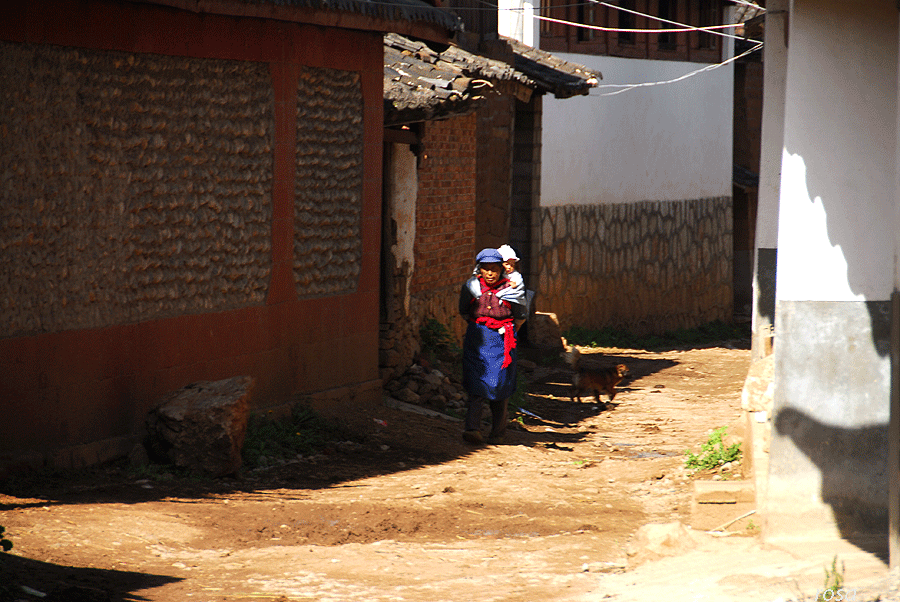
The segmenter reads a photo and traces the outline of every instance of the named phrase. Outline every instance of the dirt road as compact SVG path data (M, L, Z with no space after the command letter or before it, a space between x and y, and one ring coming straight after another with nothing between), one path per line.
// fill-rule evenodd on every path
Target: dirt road
M501 445L474 447L462 442L460 423L379 406L359 409L345 425L353 437L324 454L274 468L248 472L239 479L210 481L175 478L165 472L137 475L113 466L74 477L11 481L0 486L0 519L15 547L2 561L3 580L50 595L43 600L286 601L523 601L679 598L672 584L679 579L710 579L704 562L731 557L732 567L761 549L748 518L729 527L744 537L696 540L691 548L707 555L696 565L672 565L668 578L644 574L653 563L638 566L628 554L629 541L642 524L680 521L687 526L704 518L691 513L692 478L683 469L685 448L697 450L711 428L732 425L739 418L740 394L750 352L731 346L658 352L604 350L587 358L599 364L626 362L632 373L611 407L568 400L569 369L555 361L537 361L538 367L528 374L529 410L539 418L528 417ZM760 585L752 577L702 585L724 600ZM787 599L792 592L770 580L765 585ZM38 595L16 589L18 599L38 600ZM822 564L810 558L819 582Z

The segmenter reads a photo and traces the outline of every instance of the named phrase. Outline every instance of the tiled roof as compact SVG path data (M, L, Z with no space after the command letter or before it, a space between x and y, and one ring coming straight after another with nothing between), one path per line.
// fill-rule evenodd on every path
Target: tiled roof
M499 81L515 81L540 93L551 92L562 98L587 93L590 88L596 85L600 74L591 72L580 66L556 58L549 54L503 38L510 48L509 56L513 64L471 53L454 46L441 50L424 43L391 33L385 36L384 77L385 125L392 125L465 114L475 110L485 91Z
M601 73L588 70L584 66L562 60L547 52L525 45L514 39L501 36L503 40L509 43L515 55L515 69L524 73L533 80L535 87L547 92L551 92L558 98L567 98L578 95L584 95L588 93L589 89L597 85L602 77Z

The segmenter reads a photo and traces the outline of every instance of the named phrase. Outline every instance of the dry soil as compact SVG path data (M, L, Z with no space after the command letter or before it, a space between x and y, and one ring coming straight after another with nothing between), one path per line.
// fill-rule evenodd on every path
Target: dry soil
M317 456L216 481L173 476L165 471L138 473L116 465L71 474L19 477L0 485L0 520L15 548L0 558L5 595L21 600L318 601L493 601L798 599L814 592L833 549L819 547L811 554L762 544L753 515L727 527L716 537L703 533L723 518L737 516L738 507L703 508L692 503L692 480L713 475L692 475L683 468L685 449L697 451L711 429L724 426L739 436L740 396L750 352L734 342L706 347L655 352L617 349L586 350L586 364L628 364L631 374L612 404L569 400L570 370L551 355L530 353L537 367L527 374L527 407L533 416L525 416L501 444L474 447L462 441L460 422L375 405L342 413L349 440ZM629 543L642 524L675 522L695 527L677 556L653 560ZM876 575L883 566L851 548L839 549L858 576ZM722 475L740 479L738 464Z

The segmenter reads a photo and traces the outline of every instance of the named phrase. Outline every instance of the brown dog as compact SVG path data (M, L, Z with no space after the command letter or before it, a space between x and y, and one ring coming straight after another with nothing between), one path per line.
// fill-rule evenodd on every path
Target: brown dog
M617 392L615 386L630 374L626 365L620 363L614 367L591 369L585 368L580 365L580 353L576 347L572 346L566 349L566 359L576 371L572 381L572 389L571 398L574 402L576 398L580 403L582 395L594 393L597 403L601 403L600 395L601 391L607 393L610 403L614 398Z
M614 398L617 392L615 386L630 374L625 364L618 364L618 366L593 370L582 368L573 376L572 399L581 402L581 395L593 393L598 403L600 403L600 391L608 394L610 403Z

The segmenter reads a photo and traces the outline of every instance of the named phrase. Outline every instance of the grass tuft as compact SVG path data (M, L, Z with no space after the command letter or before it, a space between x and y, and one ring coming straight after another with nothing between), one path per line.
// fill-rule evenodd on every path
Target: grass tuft
M245 466L251 469L268 465L272 459L292 459L299 455L311 455L325 448L328 442L341 438L340 429L317 414L304 403L299 401L292 406L291 415L278 419L272 419L256 413L251 414L245 437L242 455Z
M738 460L741 456L741 443L734 443L726 448L722 439L726 436L726 427L719 427L711 432L707 441L701 445L701 454L694 454L689 450L685 450L685 467L691 470L713 470L726 463Z

